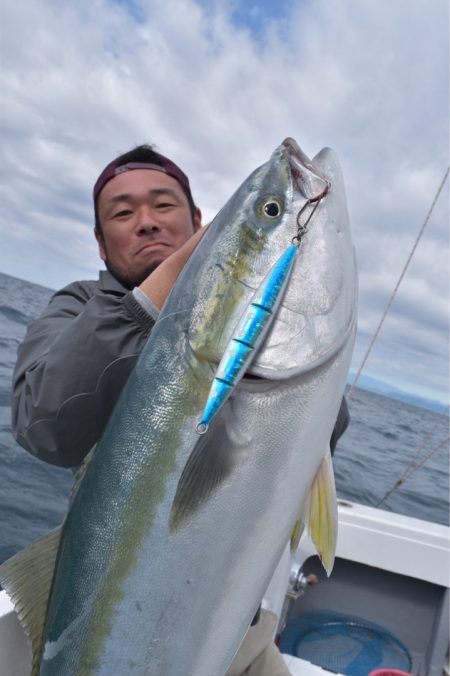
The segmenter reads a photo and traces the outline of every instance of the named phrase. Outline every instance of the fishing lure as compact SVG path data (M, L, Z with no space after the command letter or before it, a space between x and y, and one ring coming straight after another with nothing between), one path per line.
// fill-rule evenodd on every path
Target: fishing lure
M196 429L199 434L205 434L211 422L225 402L247 369L250 361L265 337L280 303L295 262L302 238L307 231L307 227L319 204L329 188L328 184L323 193L317 197L309 199L299 212L297 217L298 231L291 244L274 265L259 286L237 324L235 329L217 369L203 413ZM314 203L314 207L305 224L301 224L301 217L306 208Z

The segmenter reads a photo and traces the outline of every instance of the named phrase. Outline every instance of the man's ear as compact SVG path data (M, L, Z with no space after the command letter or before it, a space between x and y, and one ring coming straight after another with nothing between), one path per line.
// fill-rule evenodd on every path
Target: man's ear
M196 232L202 227L201 224L202 217L201 210L197 207L195 207L194 218L193 217L194 232Z
M106 250L103 236L101 232L95 227L94 230L95 238L96 238L99 250L99 255L101 259L101 260L105 261L107 256L106 255Z

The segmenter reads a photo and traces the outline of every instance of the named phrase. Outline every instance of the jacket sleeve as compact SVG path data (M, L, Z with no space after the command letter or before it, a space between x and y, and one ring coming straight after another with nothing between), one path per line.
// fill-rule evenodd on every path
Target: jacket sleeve
M14 436L20 445L41 459L64 468L78 465L100 437L123 387L149 335L154 321L138 302L132 292L122 294L93 292L93 283L75 283L55 294L41 317L29 327L25 340L19 348L13 383L12 415Z

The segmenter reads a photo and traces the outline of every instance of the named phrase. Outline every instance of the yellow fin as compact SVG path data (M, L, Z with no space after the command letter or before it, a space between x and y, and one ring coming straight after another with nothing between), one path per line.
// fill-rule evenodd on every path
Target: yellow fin
M300 540L304 530L304 524L302 519L298 519L295 523L291 533L290 542L290 548L292 555L297 551Z
M33 657L31 676L38 675L41 652L42 638L47 607L61 532L61 528L57 528L36 541L29 547L19 552L0 566L0 582L13 602L20 621L31 642Z
M291 554L293 554L297 551L299 544L301 538L303 534L305 526L305 508L304 501L299 510L297 519L292 530L290 538L290 546Z
M328 450L321 464L311 487L309 498L308 531L315 546L328 576L330 575L334 562L337 534L337 500L331 454Z

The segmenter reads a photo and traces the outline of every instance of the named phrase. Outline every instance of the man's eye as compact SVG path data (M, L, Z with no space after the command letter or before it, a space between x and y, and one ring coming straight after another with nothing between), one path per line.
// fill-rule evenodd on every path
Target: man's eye
M114 218L119 218L128 216L132 214L132 211L130 210L122 210L118 212L117 212L114 214Z
M159 203L158 203L154 206L158 209L163 209L170 208L176 206L172 203L168 202L161 202Z

